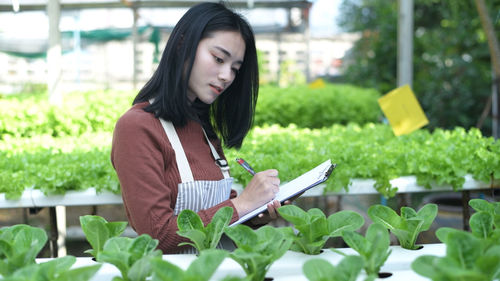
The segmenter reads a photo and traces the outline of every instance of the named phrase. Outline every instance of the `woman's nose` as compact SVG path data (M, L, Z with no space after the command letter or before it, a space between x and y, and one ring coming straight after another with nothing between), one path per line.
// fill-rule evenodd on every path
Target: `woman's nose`
M225 82L229 82L232 78L232 71L230 67L221 67L221 69L219 71L218 77L221 81Z

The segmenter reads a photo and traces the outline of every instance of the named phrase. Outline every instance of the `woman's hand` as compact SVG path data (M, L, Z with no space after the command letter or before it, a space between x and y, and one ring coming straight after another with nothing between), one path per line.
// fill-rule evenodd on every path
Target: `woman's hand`
M233 203L240 217L245 215L255 209L273 200L279 191L279 187L280 181L278 177L278 171L274 169L270 169L255 174L253 178L240 195L232 200ZM276 206L276 204L273 202L268 204L268 212L271 208L272 216L277 217L276 207L281 205L278 201Z
M268 204L267 205L267 211L262 213L250 220L250 223L254 226L258 226L266 224L273 220L277 219L279 217L279 213L277 211L278 208L282 206L278 200L274 200L274 201ZM290 200L286 200L283 205L288 205L292 203L292 201Z

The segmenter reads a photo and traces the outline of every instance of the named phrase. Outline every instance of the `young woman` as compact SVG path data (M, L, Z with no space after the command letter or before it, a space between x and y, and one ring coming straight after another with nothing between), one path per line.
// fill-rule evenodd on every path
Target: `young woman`
M159 240L159 248L165 253L189 252L194 249L180 248L178 244L187 240L177 235L177 216L184 208L197 211L205 224L209 223L217 210L225 206L231 206L234 210L231 223L256 208L269 202L267 215L256 219L260 224L276 217L276 209L281 205L277 200L272 201L279 189L278 171L273 169L257 173L239 196L231 188L232 180L222 146L239 148L252 125L258 90L258 68L254 35L248 23L240 16L221 4L213 3L202 3L190 8L174 28L167 43L157 70L135 98L133 105L118 121L114 130L111 159L120 181L124 204L130 224L138 234L146 233Z

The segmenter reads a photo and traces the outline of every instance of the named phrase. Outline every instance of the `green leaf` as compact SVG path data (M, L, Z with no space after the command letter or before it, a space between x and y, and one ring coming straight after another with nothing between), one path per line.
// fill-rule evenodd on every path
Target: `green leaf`
M436 234L435 232L436 236L441 242L446 244L448 240L448 235L453 232L461 232L461 230L449 227L442 227L438 229L437 228Z
M420 231L424 231L428 230L434 221L437 215L438 211L438 206L435 204L430 203L426 204L418 211L417 216L422 219L423 219L424 222L420 229Z
M125 230L128 224L128 222L122 221L118 221L116 222L109 222L106 224L106 228L107 226L109 232L109 236L112 237L120 236Z
M165 261L160 258L155 258L150 261L153 273L152 281L178 281L183 280L185 274L183 270L177 266L169 262Z
M437 277L441 275L438 273L438 268L436 268L436 264L439 257L427 255L417 257L411 264L411 267L413 271L422 276L429 278L433 280L441 280Z
M155 250L158 244L158 240L154 239L150 236L147 234L143 234L133 239L128 249L128 251L131 255L131 260L129 261L132 265L134 263L143 257L148 255Z
M404 206L405 207L401 207L401 218L406 219L408 219L413 218L417 216L417 213L413 208Z
M360 234L356 232L352 231L344 231L342 235L342 237L345 243L351 248L357 252L362 256L367 254L369 246L369 242Z
M75 268L61 273L58 276L54 281L69 281L67 280L76 281L87 281L91 279L97 272L100 268L101 268L102 264L98 264L94 265Z
M303 271L305 276L311 281L321 281L334 280L335 276L335 270L334 266L326 260L320 259L310 259L305 262L303 266Z
M327 220L328 222L328 230L330 237L334 237L341 236L343 231L349 230L353 231L357 230L364 225L364 219L361 215L356 212L347 210L343 210L330 215Z
M85 215L80 217L80 221L81 227L85 235L87 240L94 250L94 254L98 254L102 250L105 243L110 237L109 228L106 226L107 222L103 217L97 216Z
M199 256L196 260L192 262L186 271L194 280L204 281L209 280L223 260L228 256L228 252L223 250L213 249L207 249L209 250L202 251Z
M469 205L475 210L479 212L481 211L484 212L489 213L493 213L494 208L492 204L487 201L483 199L472 199L470 200L469 201Z
M303 210L299 207L294 205L285 205L278 208L278 212L283 219L295 225L301 225L305 224L309 222L309 215Z
M160 253L156 255L149 254L142 257L132 264L132 265L128 271L127 275L127 279L131 281L142 281L146 280L146 278L152 275L152 271L151 260L156 257L161 257L161 253Z
M383 225L388 229L392 231L393 230L398 228L401 223L401 219L400 218L395 211L390 208L389 207L377 204L378 205L371 205L367 212L369 217L371 218L374 223L379 223Z
M194 243L190 243L188 244L192 245L199 251L206 249L207 248L203 245L207 239L205 232L195 229L190 229L192 230L187 230L179 231L176 233L180 236L185 237L191 240ZM181 243L179 245L184 245L187 243Z
M458 264L464 269L469 269L473 268L475 262L481 255L481 244L479 239L475 237L470 233L466 232L450 232L447 237L446 248L446 256L453 259Z
M482 212L477 212L472 215L469 220L469 223L471 231L476 237L481 238L486 238L490 237L493 231L493 220L492 216L488 213Z
M254 246L257 245L258 239L256 232L249 227L245 225L240 224L232 227L227 227L225 230L226 235L236 244L238 248L248 249L249 247L250 249Z
M187 209L185 209L180 212L177 218L177 222L179 230L182 231L195 229L198 230L203 231L204 227L203 223L201 219L197 213L191 210Z
M364 260L359 256L350 255L343 258L336 267L336 273L339 281L355 281L359 275L364 266Z

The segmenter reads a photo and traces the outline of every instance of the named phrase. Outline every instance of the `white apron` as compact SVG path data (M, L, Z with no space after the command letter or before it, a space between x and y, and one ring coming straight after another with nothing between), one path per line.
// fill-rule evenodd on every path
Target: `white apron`
M182 183L178 183L178 193L174 213L177 216L183 209L189 209L195 212L210 208L228 199L229 200L233 179L229 174L229 167L226 160L221 158L209 140L203 128L202 129L209 145L214 159L214 165L218 165L225 179L217 181L194 181L193 175L183 148L175 129L172 123L164 120L160 117L160 121L171 144L175 152L175 156ZM232 250L235 248L231 240L227 237L223 235L217 247L221 249ZM184 254L196 254L197 250L191 247L179 253Z

